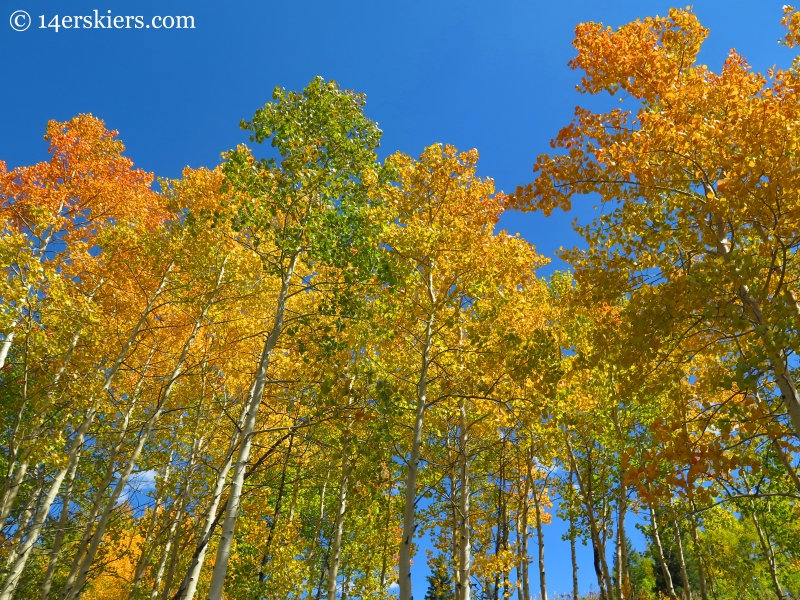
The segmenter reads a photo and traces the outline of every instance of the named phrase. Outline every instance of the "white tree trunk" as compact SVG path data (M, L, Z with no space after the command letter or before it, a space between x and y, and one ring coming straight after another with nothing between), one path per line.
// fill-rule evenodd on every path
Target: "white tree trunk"
M542 516L542 509L539 496L534 489L534 497L538 550L538 560L540 587L540 592L541 600L547 600L547 591L545 565L545 547L543 527Z
M21 315L13 319L10 325L9 331L4 337L0 345L0 370L4 367L11 346L15 337L16 328L22 321ZM44 257L45 252L54 233L52 230L49 230L46 236L42 239L40 244L33 250L32 255L40 264ZM29 283L26 290L26 297L30 294L33 289L33 284ZM63 201L58 211L63 208Z
M460 520L459 535L459 556L458 593L457 600L471 600L471 549L470 526L470 481L468 443L469 439L466 409L466 400L462 400L459 412L459 449L460 469L459 486L460 490L459 505Z
M667 595L672 599L677 600L677 596L674 590L673 582L666 561L661 541L658 523L655 512L651 501L648 506L651 519L651 523L653 534L653 541L657 551L657 555L662 571L667 589Z
M81 422L68 452L67 465L57 472L42 506L26 536L25 544L13 553L16 557L3 586L0 590L0 600L9 600L13 594L19 581L19 577L26 564L33 546L37 540L62 483L73 463L78 459L85 436L97 413L97 402L92 398ZM106 374L101 391L107 393L127 354L145 323L156 301L164 290L170 273L174 264L173 260L167 267L157 288L113 364Z
M233 459L238 443L238 435L234 435L231 441L227 456L218 472L212 497L203 520L203 526L199 536L199 541L194 553L192 562L182 582L178 592L175 596L176 600L193 600L196 593L200 573L204 564L216 519L217 513L224 489L228 474L233 464ZM244 421L244 414L237 424L239 427Z
M344 518L346 510L347 495L350 475L352 466L348 456L349 450L349 440L344 443L342 462L342 475L341 477L337 512L334 525L334 536L328 576L327 593L328 600L336 600L336 583L338 575L338 571L341 560L341 545L344 527Z
M82 535L77 546L67 578L63 587L60 598L65 598L77 578L80 567L95 528L95 522L103 507L103 501L106 491L113 480L115 473L115 468L123 444L128 431L131 416L138 402L140 390L150 363L155 352L153 347L143 368L135 389L131 397L131 403L123 418L117 438L111 450L104 477L99 485L95 494L95 500L86 518L86 524Z
M685 559L683 551L683 546L677 518L673 518L673 531L680 568L683 587L683 591L682 595L685 600L691 600L691 588L688 576Z
M58 471L52 482L43 502L36 514L32 523L19 547L14 552L15 559L12 563L3 586L0 590L0 600L11 600L34 545L38 538L63 481L72 466L77 460L84 441L85 435L97 411L92 407L85 415L71 443L68 455L67 465Z
M17 456L17 450L11 452L12 459L3 486L3 494L0 503L0 524L4 523L9 516L21 484L28 470L28 461L32 448L28 447L22 450L21 454ZM81 336L81 332L77 331L73 336L69 347L63 358L62 363L53 378L51 388L55 388L58 384L71 360L72 356ZM91 302L104 282L102 278L88 296L88 301ZM34 440L39 438L40 428L36 427L30 437ZM18 432L15 426L14 436ZM20 410L20 421L22 410Z
M771 542L759 522L755 514L752 517L761 544L767 560L774 589L777 600L784 600L785 597L778 577L774 553Z
M180 355L169 380L160 397L155 411L147 421L134 449L116 483L113 491L97 524L89 546L83 559L76 579L71 588L66 588L63 597L67 600L73 600L82 590L98 549L104 537L105 530L119 499L122 494L144 448L163 411L180 376L192 345L207 316L209 310L215 301L225 270L224 261L217 278L215 288L194 324L191 333L185 342Z
M783 350L775 347L769 326L764 323L763 313L759 301L751 295L747 285L741 285L736 292L746 310L750 311L749 318L756 327L756 331L764 346L770 368L774 376L782 397L785 406L792 422L795 435L800 436L800 398L785 355ZM714 224L716 238L716 254L728 262L731 258L732 247L727 237L725 224L721 219L717 218ZM706 187L706 193L711 193L711 189Z
M427 396L428 371L430 364L430 352L432 347L433 331L433 314L427 321L421 368L417 391L417 399L411 451L406 480L404 516L401 545L399 556L399 600L412 600L410 563L411 555L411 547L416 526L415 521L416 485L421 448L424 415L426 408Z
M221 600L241 499L242 488L247 465L249 461L252 444L252 438L261 402L266 384L267 373L272 353L283 328L284 315L290 286L299 254L292 255L291 261L283 280L277 303L276 314L272 329L265 343L248 399L248 408L237 459L233 467L234 471L231 484L223 528L209 589L209 600Z

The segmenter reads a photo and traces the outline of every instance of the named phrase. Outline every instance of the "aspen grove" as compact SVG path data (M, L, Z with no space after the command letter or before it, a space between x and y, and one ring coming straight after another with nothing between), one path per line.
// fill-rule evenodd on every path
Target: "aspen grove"
M689 8L612 29L593 22L577 26L571 67L583 73L580 92L621 96L623 107L601 113L580 108L534 165L535 179L507 195L476 174L478 152L440 144L378 160L381 131L365 112L365 96L318 77L300 92L278 89L243 127L253 142L225 152L217 168L184 169L181 179L156 179L125 156L118 135L92 114L46 124L49 158L11 170L0 160L0 474L0 600L115 600L425 598L429 600L547 599L557 589L579 599L578 568L591 569L595 599L800 599L800 286L800 57L787 69L758 74L733 50L718 73L695 61L707 31ZM579 230L585 243L560 253L570 268L544 276L536 273L549 262L529 241L496 228L504 210L567 210L582 202L603 204L605 211ZM785 47L800 45L800 12L784 7ZM572 578L560 582L545 570L545 549L571 568ZM429 587L412 589L412 573L427 561ZM578 565L579 546L591 548L592 564ZM564 536L547 531L554 517L566 524Z

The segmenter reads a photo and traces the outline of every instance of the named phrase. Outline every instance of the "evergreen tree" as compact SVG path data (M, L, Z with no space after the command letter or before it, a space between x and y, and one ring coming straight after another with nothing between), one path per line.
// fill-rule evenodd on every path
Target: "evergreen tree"
M456 597L453 582L448 572L444 555L439 555L434 559L432 573L427 577L428 587L424 600L455 600Z

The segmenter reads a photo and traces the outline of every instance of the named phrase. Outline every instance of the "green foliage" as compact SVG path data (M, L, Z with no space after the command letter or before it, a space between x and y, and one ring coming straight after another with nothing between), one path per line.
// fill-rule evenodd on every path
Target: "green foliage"
M650 600L656 598L656 590L657 582L655 573L656 567L655 562L648 554L644 554L630 548L628 556L631 586L636 595L637 600Z
M455 600L456 597L454 587L453 579L449 571L446 559L443 555L437 555L432 562L431 569L431 574L427 576L428 587L423 600Z

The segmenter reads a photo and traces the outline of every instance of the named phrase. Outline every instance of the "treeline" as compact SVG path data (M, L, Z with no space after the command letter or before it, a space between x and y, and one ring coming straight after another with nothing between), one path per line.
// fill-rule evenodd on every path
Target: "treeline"
M0 599L387 598L410 600L412 559L432 567L427 599L546 598L545 537L553 514L569 523L573 597L578 598L576 544L590 545L600 598L781 598L800 595L800 479L797 468L800 407L795 379L799 318L800 178L796 167L800 74L795 68L762 77L733 52L719 75L694 62L706 32L690 11L675 11L612 31L593 23L578 26L573 67L584 70L583 91L624 93L637 111L584 112L552 142L558 154L538 158L536 180L509 197L475 175L478 153L434 144L416 159L399 153L378 161L379 128L363 114L365 98L316 77L302 93L281 90L242 127L273 147L261 159L244 145L226 153L217 169L186 169L179 180L161 180L133 167L115 133L90 114L47 125L50 160L10 170L0 161L0 401L2 405ZM564 252L573 270L537 277L546 260L526 240L494 229L504 209L568 209L575 194L597 193L606 209L583 233L588 247ZM799 39L800 15L786 7L787 46ZM648 543L642 553L631 547L630 528L640 527ZM436 551L413 558L421 535L429 536Z

